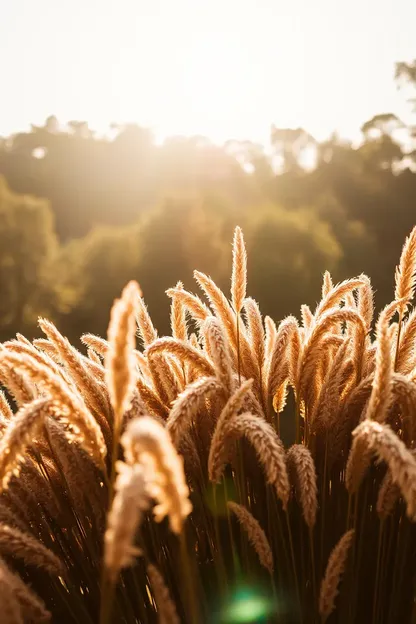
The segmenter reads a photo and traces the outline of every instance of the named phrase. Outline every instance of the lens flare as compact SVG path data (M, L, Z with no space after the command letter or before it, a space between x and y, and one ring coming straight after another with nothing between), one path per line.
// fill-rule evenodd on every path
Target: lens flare
M264 596L252 589L248 588L240 588L234 595L230 603L224 608L221 619L221 624L260 624L267 621L267 619L273 612L273 603Z

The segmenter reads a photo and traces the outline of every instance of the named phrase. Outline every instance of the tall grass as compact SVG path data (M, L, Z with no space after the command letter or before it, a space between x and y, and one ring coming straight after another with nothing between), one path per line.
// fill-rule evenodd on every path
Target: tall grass
M373 295L369 278L362 275L334 286L330 275L325 273L321 300L314 312L302 305L300 324L292 315L276 325L271 318L262 319L258 304L247 296L247 261L242 231L235 229L230 301L207 275L194 273L208 303L185 290L180 282L170 290L172 337L158 337L136 282L128 284L112 309L107 340L88 334L80 339L88 348L88 357L73 347L51 322L39 320L46 338L31 343L21 336L3 344L0 353L0 379L18 407L14 414L2 393L0 397L0 582L1 622L118 623L199 623L276 622L403 623L415 621L416 541L416 316L409 309L415 289L416 229L407 240L396 273L395 300L380 313L373 336Z

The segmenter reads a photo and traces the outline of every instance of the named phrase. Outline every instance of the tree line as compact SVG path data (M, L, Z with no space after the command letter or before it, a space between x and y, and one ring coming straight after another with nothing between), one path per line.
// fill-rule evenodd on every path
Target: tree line
M5 340L17 332L35 336L38 315L51 316L72 340L85 331L105 332L111 302L130 278L138 279L157 327L166 332L169 302L164 291L181 279L187 289L196 290L191 276L194 268L207 272L226 290L229 277L231 235L236 224L243 226L249 255L249 285L251 294L259 300L263 311L277 319L298 309L302 302L313 306L320 297L321 273L328 268L336 281L365 271L373 279L378 307L389 300L392 290L394 265L405 237L415 223L416 172L416 128L405 124L392 113L382 113L365 122L361 127L362 141L356 146L333 135L328 141L318 142L304 129L271 128L269 149L250 141L228 141L220 147L203 137L171 137L158 145L149 129L132 124L112 127L108 136L98 136L86 122L73 121L63 127L53 115L43 125L0 139L0 337ZM397 84L416 89L416 61L396 65Z

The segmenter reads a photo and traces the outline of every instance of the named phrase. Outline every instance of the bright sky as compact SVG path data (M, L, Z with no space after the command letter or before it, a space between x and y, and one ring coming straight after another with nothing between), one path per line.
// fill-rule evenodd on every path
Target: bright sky
M30 122L40 123L53 113L63 122L73 119L89 121L92 128L102 130L112 122L134 122L153 127L159 136L170 134L203 134L216 141L238 138L266 141L271 123L282 127L303 126L319 139L338 129L343 136L355 137L361 123L376 113L391 111L404 115L408 108L405 104L405 94L397 92L393 79L395 61L416 59L416 0L183 0L0 0L0 136L26 128Z

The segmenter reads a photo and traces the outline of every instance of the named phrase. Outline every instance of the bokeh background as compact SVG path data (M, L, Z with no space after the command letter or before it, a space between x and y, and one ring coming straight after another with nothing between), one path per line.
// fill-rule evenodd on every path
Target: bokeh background
M0 24L0 339L7 339L19 331L33 338L38 315L49 316L72 341L87 331L105 334L111 303L129 279L138 279L154 322L161 332L168 331L169 301L164 291L180 280L194 292L193 268L209 273L226 292L229 286L232 232L236 224L243 226L249 255L249 293L260 302L262 311L278 319L307 303L313 307L320 298L322 274L328 268L336 281L365 272L372 278L378 307L391 300L395 267L404 239L416 222L416 60L416 4L406 0L334 3L327 0L282 2L278 0L201 1L89 0L14 0L1 6Z

